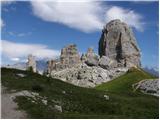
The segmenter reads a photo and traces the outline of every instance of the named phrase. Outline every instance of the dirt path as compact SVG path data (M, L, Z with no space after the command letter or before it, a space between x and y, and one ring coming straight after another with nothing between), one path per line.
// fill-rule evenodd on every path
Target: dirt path
M10 93L7 93L5 89L6 88L2 86L1 91L2 95L1 93L1 115L2 119L22 119L26 118L27 114L23 111L17 110L18 107L17 102L16 104L13 100L13 97L14 95Z

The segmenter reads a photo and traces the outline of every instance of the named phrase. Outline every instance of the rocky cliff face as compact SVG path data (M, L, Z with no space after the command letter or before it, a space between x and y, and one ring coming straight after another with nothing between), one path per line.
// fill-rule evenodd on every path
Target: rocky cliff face
M81 58L80 59L79 54L75 45L69 45L62 49L61 52L60 59L58 60L52 60L48 61L48 72L52 77L60 79L66 82L71 83L78 86L85 87L94 87L97 85L101 84L101 83L109 81L118 76L125 73L128 69L126 68L114 68L115 61L112 60L105 56L104 55L101 59L98 55L97 56L94 52L92 48L89 48L87 52L81 56Z
M132 28L129 28L127 24L124 23L119 20L114 20L112 21L111 21L106 25L102 31L102 34L99 43L99 55L102 56L106 56L111 59L115 60L117 65L115 66L127 67L131 67L135 66L139 67L140 65L140 51L136 42L136 40L131 29Z
M140 51L138 47L135 39L131 30L128 26L128 25L124 23L119 20L114 20L110 22L104 27L103 32L101 38L99 42L99 55L95 54L93 49L89 48L87 52L80 57L78 51L76 47L76 45L71 45L64 47L61 51L60 59L56 61L52 60L48 62L48 71L51 76L73 84L78 86L87 87L94 87L99 84L109 81L123 74L131 67L139 67L140 65Z
M66 68L70 68L75 66L81 62L80 56L76 47L76 45L72 44L70 45L69 45L61 49L61 52L60 59L54 60L49 60L48 63L48 70L47 70L49 74L53 71L58 71L62 70Z

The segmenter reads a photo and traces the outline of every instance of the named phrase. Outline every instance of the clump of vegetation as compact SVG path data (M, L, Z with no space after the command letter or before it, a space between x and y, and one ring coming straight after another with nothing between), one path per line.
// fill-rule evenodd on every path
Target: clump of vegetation
M39 92L43 91L43 87L39 85L33 85L32 88L33 91Z
M33 72L33 67L31 66L27 68L27 71L32 72Z
M138 91L133 92L132 88L132 84L142 80L143 79L148 79L154 77L150 75L143 71L135 69L131 72L117 78L107 83L105 83L95 88L84 88L75 86L57 79L50 78L36 73L32 73L27 71L24 71L13 69L2 68L1 71L2 72L1 77L2 85L9 89L13 89L19 91L24 90L35 91L39 92L39 95L45 97L47 101L47 105L42 104L42 102L37 100L34 104L33 102L25 97L21 96L16 98L16 102L18 103L20 109L25 110L28 114L30 118L77 118L108 118L106 119L113 118L117 118L121 119L128 118L141 118L145 119L154 118L158 118L159 114L159 101L157 97L144 94ZM57 112L53 111L54 105L59 105L63 108L63 112ZM14 74L21 73L26 74L26 77L21 78L17 78ZM109 96L110 100L105 100L104 95ZM46 81L49 80L49 82Z

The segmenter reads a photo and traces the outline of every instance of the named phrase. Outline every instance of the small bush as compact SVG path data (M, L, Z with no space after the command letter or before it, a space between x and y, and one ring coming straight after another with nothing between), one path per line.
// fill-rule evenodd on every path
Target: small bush
M39 92L43 91L43 87L39 85L34 85L33 87L32 85L32 90L35 91Z

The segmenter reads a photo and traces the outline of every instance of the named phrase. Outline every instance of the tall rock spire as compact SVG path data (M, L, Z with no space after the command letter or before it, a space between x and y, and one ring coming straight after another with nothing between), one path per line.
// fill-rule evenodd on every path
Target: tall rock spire
M30 55L28 56L28 60L27 64L28 70L30 70L34 72L36 72L36 62L34 56Z
M131 29L127 24L120 21L121 20L116 19L111 21L103 28L101 37L99 43L99 55L102 56L106 56L117 61L117 66L124 67L131 67L135 66L139 67L140 65L140 50L138 46L135 38Z

